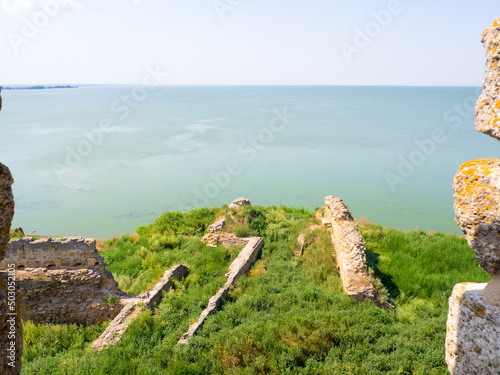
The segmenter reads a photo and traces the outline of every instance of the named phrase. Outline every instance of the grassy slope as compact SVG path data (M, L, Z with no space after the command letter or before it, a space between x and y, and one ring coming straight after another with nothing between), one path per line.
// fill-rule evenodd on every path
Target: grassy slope
M279 207L267 208L255 207L236 216L237 222L232 226L241 233L252 233L264 236L265 245L260 259L247 276L242 277L222 310L209 318L200 333L186 346L176 346L177 340L198 317L210 297L224 282L224 273L239 249L207 248L199 240L207 225L227 210L196 210L187 214L165 213L151 225L140 227L134 235L108 241L108 248L103 254L121 287L130 293L139 293L159 279L164 270L179 262L190 264L190 275L165 297L156 312L146 311L132 324L120 343L97 355L89 351L90 344L106 326L25 325L25 350L23 354L23 374L266 374L445 374L444 345L447 299L454 284L464 281L484 282L489 278L477 265L473 253L464 240L452 235L441 234L429 235L421 231L402 232L373 225L359 226L367 242L369 264L386 287L390 299L397 307L396 312L381 310L369 302L359 303L342 294L338 273L332 261L330 240L325 228L307 234L307 248L301 260L293 256L298 233L307 233L307 228L314 220L308 211Z

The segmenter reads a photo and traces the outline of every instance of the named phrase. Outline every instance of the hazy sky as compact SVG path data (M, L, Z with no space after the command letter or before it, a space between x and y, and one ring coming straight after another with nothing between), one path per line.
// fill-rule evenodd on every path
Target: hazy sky
M480 85L484 69L484 51L480 39L483 29L500 16L500 0L383 0L143 0L0 0L0 84L59 83L138 83L147 75L148 67L171 72L167 84L272 84L351 85Z

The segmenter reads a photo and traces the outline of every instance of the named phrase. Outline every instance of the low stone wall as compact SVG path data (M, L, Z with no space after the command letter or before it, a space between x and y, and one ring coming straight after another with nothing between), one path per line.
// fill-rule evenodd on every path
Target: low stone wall
M17 286L20 294L20 316L25 320L30 320L36 323L68 323L91 324L99 323L115 317L123 307L119 298L125 294L120 291L110 272L106 270L103 258L97 253L95 240L78 237L52 239L46 238L35 241L31 238L14 239L8 244L5 258L0 266L13 265L16 269ZM117 302L111 303L114 298Z
M328 195L325 199L325 213L322 221L330 230L332 242L334 247L336 261L339 271L345 293L359 300L369 299L376 301L380 300L378 294L369 277L366 256L365 242L350 212L345 204L341 199Z
M236 282L239 277L247 272L255 262L263 245L263 240L259 237L252 237L249 241L229 267L229 271L225 276L228 278L226 282L213 297L210 298L207 308L202 313L198 321L190 326L188 332L185 333L178 342L180 344L186 344L193 335L195 335L202 326L209 315L220 309L224 301L227 297L231 286Z
M96 350L101 350L118 342L121 338L130 324L135 318L139 314L147 308L152 309L160 303L163 293L168 291L173 287L174 283L173 279L182 279L188 274L188 268L184 265L176 265L171 269L166 271L161 279L152 290L144 293L138 296L133 296L127 299L122 300L125 306L119 314L118 314L99 338L92 343L92 348Z

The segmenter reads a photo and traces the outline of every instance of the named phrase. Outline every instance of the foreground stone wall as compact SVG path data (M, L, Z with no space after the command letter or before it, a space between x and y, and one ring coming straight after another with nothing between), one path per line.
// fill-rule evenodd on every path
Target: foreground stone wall
M447 325L446 354L446 360L451 374L459 375L484 374L500 374L500 309L493 307L486 302L483 294L486 284L468 283L462 283L455 286L449 301L449 311Z
M1 262L0 266L14 265L17 270L17 284L20 294L20 316L25 320L31 320L36 323L78 323L92 324L99 323L116 316L123 307L120 297L124 294L119 289L110 272L106 270L103 258L97 253L95 240L78 237L69 237L61 239L46 238L35 241L31 238L14 239L8 245L5 259Z
M364 240L350 212L345 204L341 199L328 195L325 199L325 213L322 222L329 228L334 249L337 264L345 293L359 300L369 299L375 301L379 301L379 296L370 279L366 259L366 250Z
M0 374L20 374L22 349L22 326L21 319L19 315L20 307L19 293L16 289L15 270L4 267L0 267ZM4 165L0 163L0 261L4 260L12 220L14 215L14 200L11 187L14 181L8 168Z
M49 268L53 267L58 268L63 267L80 267L93 266L97 264L102 263L102 259L96 250L96 241L93 239L85 239L81 237L51 238L46 238L35 240L29 237L18 239L13 239L8 245L4 260L0 263L0 267L5 267L6 264L15 263L18 269L39 267Z
M456 285L449 300L449 310L447 324L446 351L446 361L451 375L471 375L500 374L500 159L476 159L462 165L456 175L454 180L455 220L466 236L470 247L474 250L480 266L491 275L491 281L487 284L464 283ZM498 120L500 113L500 69L498 65L500 54L498 47L500 43L500 23L498 19L485 30L482 40L486 48L486 78L484 88L476 107L476 129L500 140L500 124Z
M14 214L14 200L12 192L12 185L14 181L9 169L4 165L0 163L0 261L4 259L7 246L10 240L9 236L11 224Z

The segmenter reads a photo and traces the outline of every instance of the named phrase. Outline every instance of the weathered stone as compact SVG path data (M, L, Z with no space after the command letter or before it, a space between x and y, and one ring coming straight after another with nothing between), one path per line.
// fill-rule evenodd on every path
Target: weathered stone
M164 292L168 292L174 285L173 279L181 280L188 274L188 268L184 265L177 265L165 272L162 278L151 291L148 291L138 296L129 296L121 300L125 306L113 320L100 337L93 342L92 349L101 350L112 345L117 343L121 338L130 324L135 318L140 313L147 308L152 309L156 307L160 302Z
M475 251L477 259L482 268L492 275L500 271L500 159L476 159L462 165L456 175L454 183L455 215L455 220L465 234L470 247Z
M232 202L229 206L229 208L236 208L242 206L251 206L251 202L248 199L244 198L238 198Z
M0 261L5 257L5 250L10 238L9 234L12 220L14 215L14 201L12 191L12 185L14 181L8 168L4 165L0 163Z
M302 256L305 244L305 236L306 235L302 234L298 236L297 242L299 246L299 248L295 251L295 255L298 256Z
M364 240L350 212L345 204L341 199L328 195L325 199L325 213L324 218L330 223L331 227L329 228L334 249L337 264L345 293L359 300L369 299L377 302L381 299L378 293L370 279L366 259L366 252Z
M17 284L20 294L21 317L26 320L31 320L36 323L75 323L96 324L115 317L123 307L118 297L125 295L119 289L111 273L106 270L104 260L96 251L96 240L77 237L65 238L43 238L35 241L31 238L13 239L8 245L5 259L0 262L0 267L5 267L11 263L17 270ZM111 298L118 298L118 302L111 304L107 302Z
M482 37L482 41L486 51L486 75L482 94L479 99L476 106L476 129L495 138L500 140L500 68L499 64L500 58L500 19L498 19L485 30Z
M249 239L248 237L238 237L233 234L235 233L228 233L222 232L219 236L219 244L226 247L237 247L246 245Z
M214 247L218 246L219 242L220 232L221 234L222 230L226 223L225 218L221 218L212 224L208 227L208 233L204 236L203 236L201 240L207 244L209 246Z
M446 350L446 361L451 375L467 375L500 374L500 212L500 159L476 159L463 164L455 176L454 186L455 210L455 220L465 234L470 247L475 251L477 260L482 268L493 276L489 284L479 284L465 283L456 285L449 300L449 309L447 325ZM476 106L476 129L495 138L500 140L500 125L499 121L500 107L500 68L498 64L500 57L499 45L500 39L500 20L497 20L484 31L482 40L486 50L486 77L482 94Z
M20 295L17 289L17 283L15 269L6 266L1 268L0 273L0 373L5 375L14 374L20 374L21 369L22 341L22 326L21 319L19 315L20 309ZM12 190L13 178L8 168L4 165L0 163L0 262L4 259L6 252L6 247L9 241L11 224L14 214L14 201ZM1 96L0 98L0 110L1 108Z
M446 360L450 373L454 375L498 375L500 371L500 310L489 305L482 294L487 284L461 283L456 285L449 300L449 310L447 324L446 349Z

